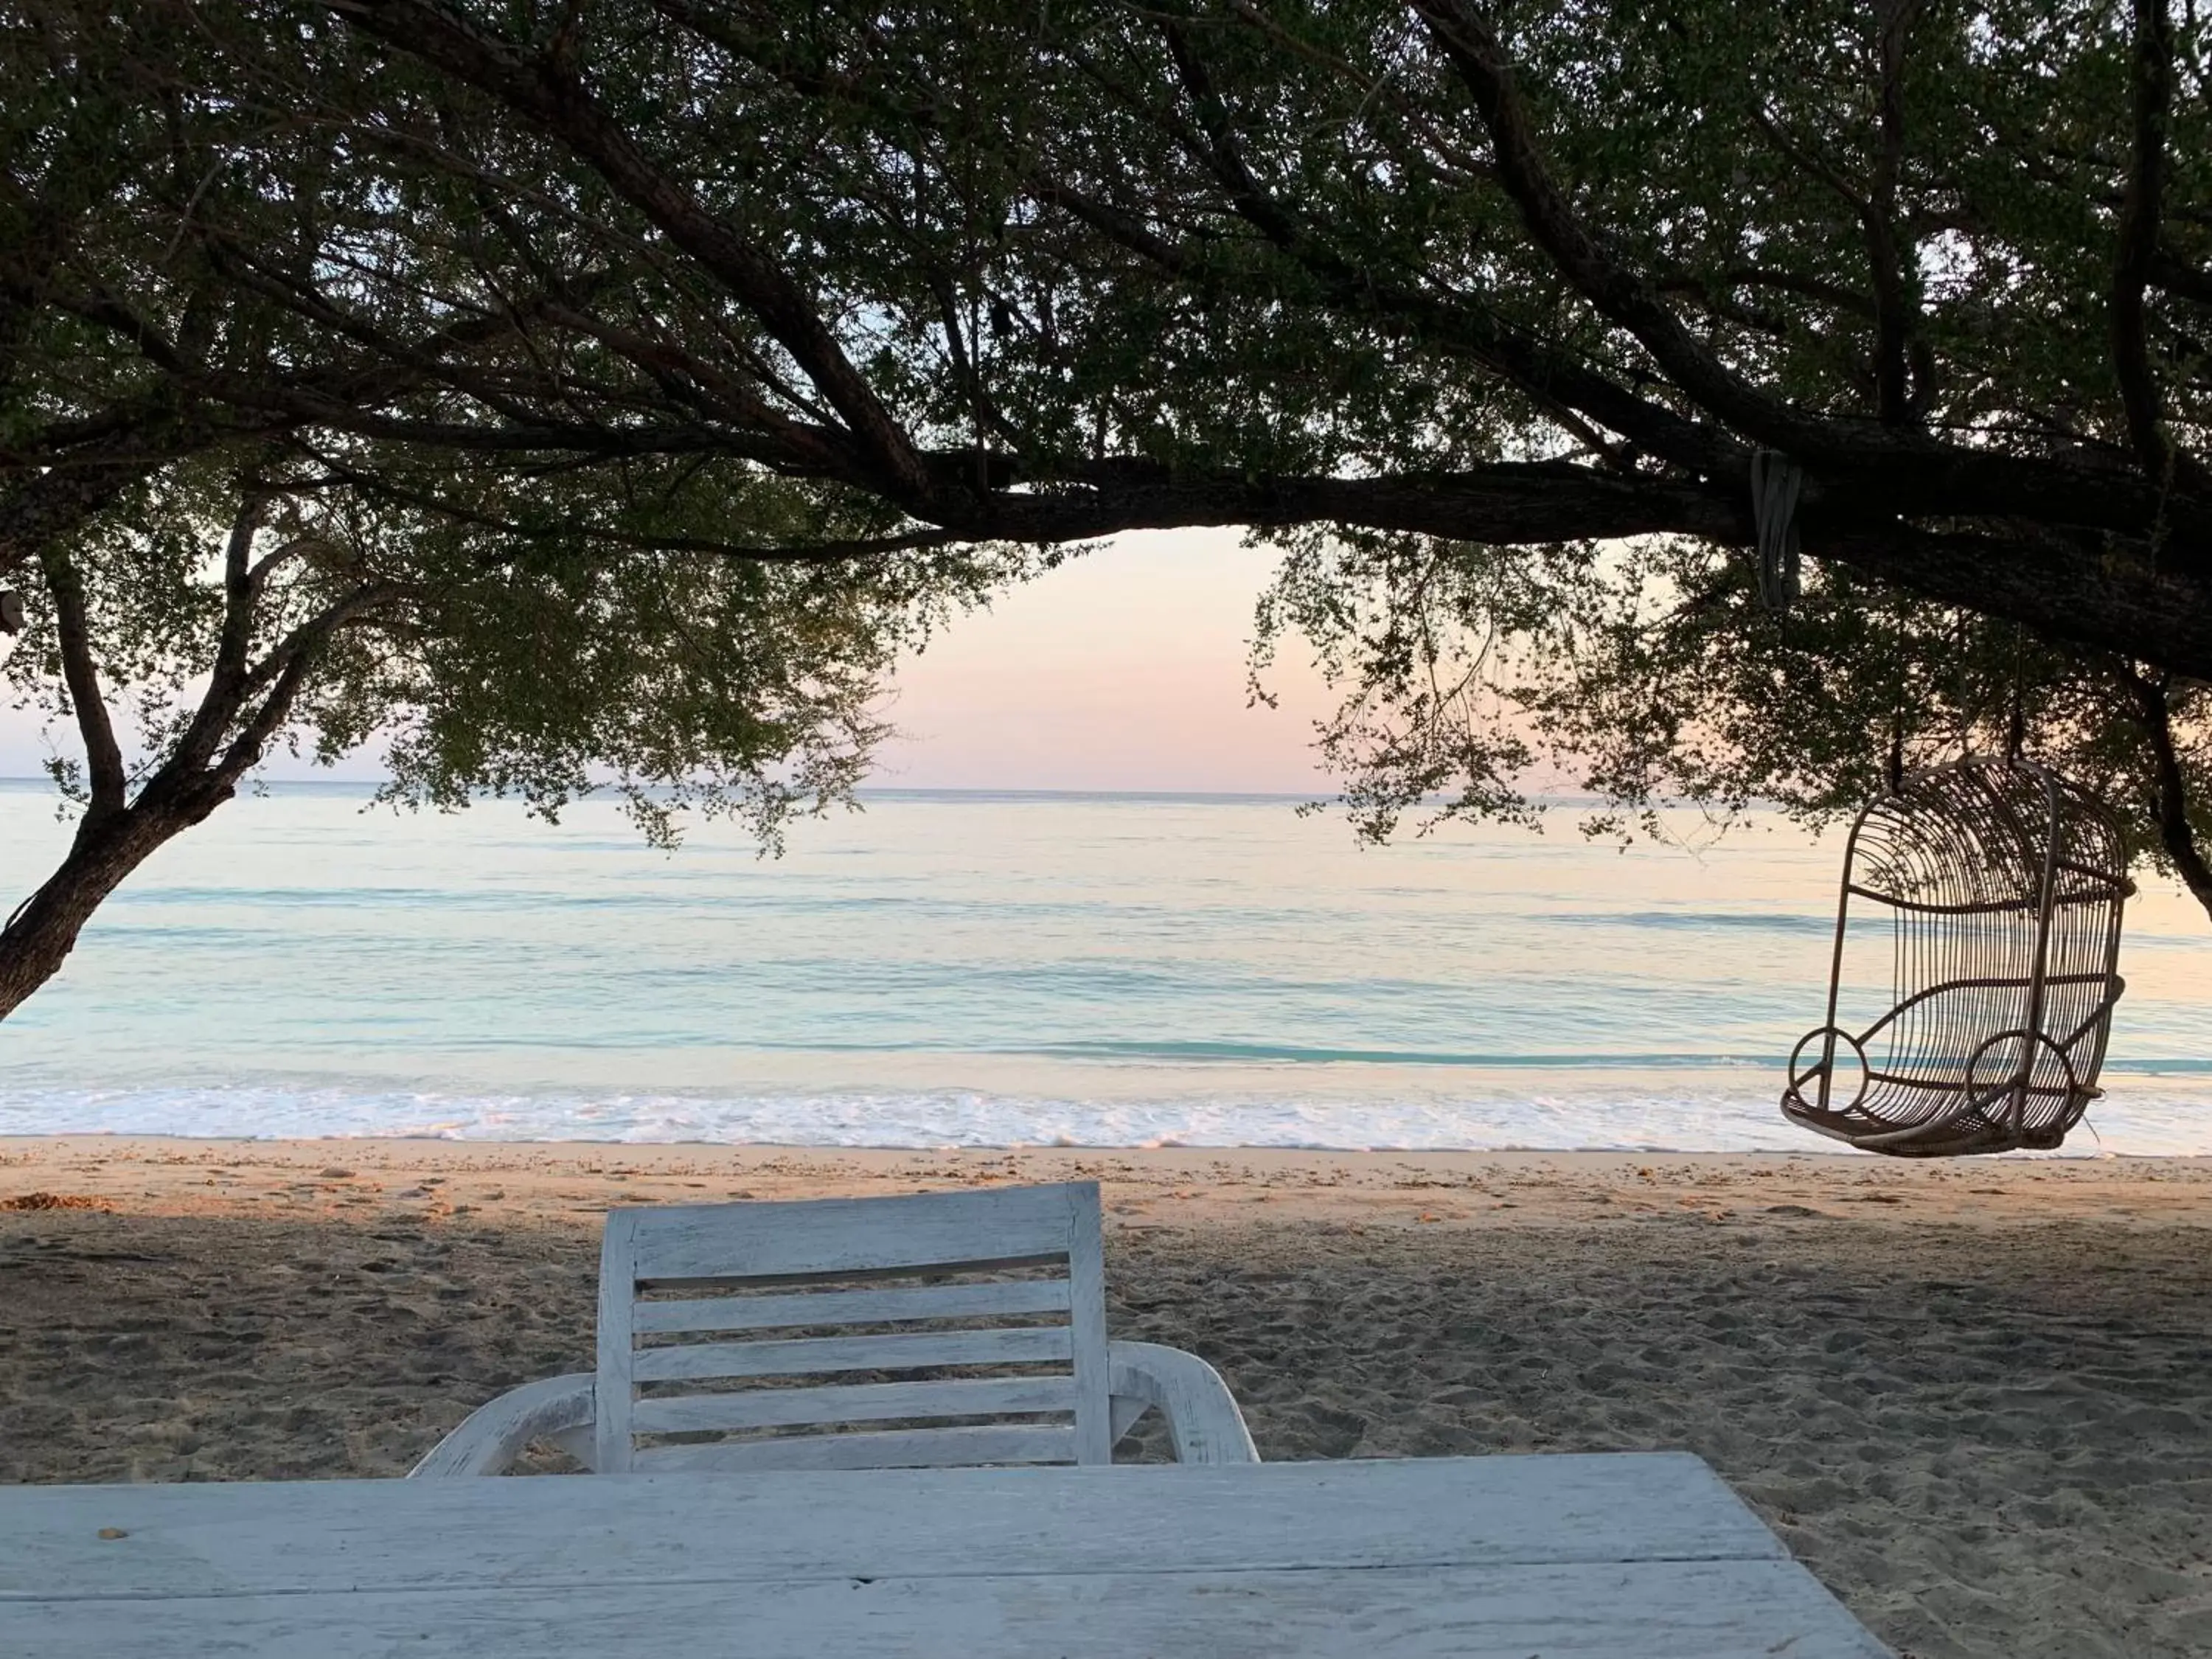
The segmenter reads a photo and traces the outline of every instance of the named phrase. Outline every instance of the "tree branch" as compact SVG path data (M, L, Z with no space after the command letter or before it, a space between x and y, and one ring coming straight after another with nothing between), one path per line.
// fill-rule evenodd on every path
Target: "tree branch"
M1635 337L1669 376L1697 402L1751 437L1809 459L1836 436L1828 422L1804 416L1743 381L1697 341L1644 281L1621 264L1586 230L1549 173L1501 42L1464 0L1413 0L1439 50L1468 89L1492 140L1501 185L1514 201L1530 234L1571 285L1602 314Z
M265 520L271 501L265 494L247 493L234 517L225 546L224 612L208 684L192 719L178 741L171 762L180 773L197 773L208 763L240 705L252 633L254 607L259 587L251 557L253 541Z
M1908 379L1908 341L1913 328L1904 262L1896 235L1896 209L1905 150L1904 73L1910 33L1919 0L1886 0L1877 10L1881 141L1875 173L1863 219L1875 312L1875 368L1877 412L1884 424L1900 425L1909 418L1915 400ZM1921 387L1922 402L1933 388Z
M88 453L70 457L69 465L52 465L26 477L0 497L0 578L3 578L110 506L168 457L146 452L135 431L114 433Z
M710 412L755 430L783 447L790 464L814 474L860 483L866 476L861 459L846 433L793 420L775 410L726 374L690 353L644 337L590 313L557 302L547 307L548 320L598 340L649 375L674 398L695 407L706 403Z
M2177 556L2199 572L2212 570L2212 516L2200 470L2182 456L2172 489L2162 477L2148 480L1939 441L1917 428L1857 426L1796 409L1742 381L1690 335L1642 277L1621 264L1583 227L1546 168L1501 44L1464 0L1413 0L1433 39L1470 91L1494 141L1501 183L1516 202L1532 237L1570 283L1601 313L1637 337L1680 389L1704 409L1753 440L1786 450L1814 472L1814 483L1853 495L1874 487L1923 504L1945 495L1948 506L1899 505L1899 513L1942 512L1952 516L2028 514L2053 523L2124 527L2104 515L2118 508L2133 535L2171 530Z
M190 367L181 351L153 322L137 313L122 298L98 289L82 295L58 289L46 295L47 302L61 312L118 335L149 362L175 375L188 373Z
M2153 258L2148 280L2170 294L2212 307L2212 272L2191 264L2163 246Z
M1759 266L1740 266L1721 270L1712 281L1725 288L1747 287L1771 289L1815 301L1852 315L1870 319L1875 315L1873 300L1835 283L1804 274ZM1677 280L1686 283L1699 283L1702 279L1686 274Z
M1434 348L1480 362L1541 405L1565 407L1625 437L1652 454L1693 471L1737 474L1747 461L1747 453L1725 436L1703 428L1662 404L1639 397L1596 371L1467 305L1417 289L1347 259L1306 235L1281 205L1271 203L1267 215L1290 238L1278 248L1321 286L1321 301L1344 315L1388 322ZM1040 195L1139 257L1177 276L1226 293L1238 292L1224 276L1123 213L1055 181L1039 179L1033 186Z
M1160 27L1179 81L1195 107L1202 142L1194 134L1186 139L1186 146L1225 190L1240 213L1272 241L1287 250L1305 238L1295 218L1261 185L1245 158L1225 100L1182 27L1174 20L1162 20Z
M1496 545L1541 545L1666 532L1696 537L1723 546L1748 546L1753 537L1747 495L1730 479L1708 483L1646 475L1611 473L1571 463L1498 464L1462 472L1363 477L1264 477L1110 460L1079 468L1079 481L994 496L984 511L957 526L963 538L1039 544L1092 539L1127 530L1213 525L1276 527L1328 522ZM2148 544L2043 534L2002 525L1979 530L1921 527L1893 501L1864 493L1827 492L1802 503L1800 521L1804 550L1912 593L2022 623L2047 638L2107 651L2131 651L2195 678L2212 678L2212 576L2169 558L2152 559Z
M1858 501L1875 485L1900 515L2033 517L2142 535L2163 520L2172 557L2212 571L2212 512L2172 498L2125 471L1942 445L1914 430L1868 447L1845 437L1825 438L1803 458L1832 469L1808 485L1808 505L1825 493ZM1674 465L1733 484L1743 477L1748 453L1725 432L1693 422L1475 310L1349 262L1291 225L1291 244L1282 251L1319 284L1318 301L1346 315L1392 323L1432 349L1464 356L1491 368L1540 404L1565 406ZM1115 243L1182 281L1236 296L1241 290L1200 254L1161 238L1127 214L1055 180L1036 177L1031 189ZM1723 279L1782 287L1871 315L1871 302L1827 285L1775 271L1729 271Z
M319 652L336 634L401 597L406 590L401 584L381 580L363 584L290 632L240 678L245 699L267 692L261 705L208 770L209 779L227 788L260 759L263 749L281 726L314 667Z
M85 821L87 827L125 809L127 781L124 761L101 692L89 635L88 618L82 577L65 554L50 547L41 554L41 562L56 609L57 635L64 680L86 752L90 798Z
M386 45L452 75L541 125L589 165L616 191L719 279L788 352L846 422L882 474L881 484L893 499L916 504L930 499L935 486L909 438L846 356L798 285L758 247L708 211L687 189L655 167L600 106L566 63L552 57L526 59L431 0L330 0L331 8Z
M1863 219L1869 210L1869 201L1852 179L1814 151L1807 149L1792 138L1765 108L1754 103L1751 110L1751 120L1774 150L1801 170L1812 175L1848 205L1855 216Z
M252 543L265 521L270 503L268 496L250 492L241 504L227 539L225 558L225 611L213 672L221 678L242 672L251 643L252 619L252 607L258 586L252 556Z
M2148 678L2124 667L2122 671L2137 704L2142 726L2153 755L2154 784L2150 812L2159 830L2161 844L2191 894L2212 915L2212 865L2199 845L2189 812L2186 783L2173 737L2166 677Z
M553 526L531 526L394 483L389 477L351 469L328 455L318 458L333 478L356 489L364 497L391 501L530 544L577 540L624 550L688 553L766 563L826 564L999 538L969 529L931 528L894 536L831 539L812 544L751 544L702 537L654 535L569 521ZM954 456L952 463L972 462L972 457Z
M249 380L209 374L181 350L149 359L166 376L147 392L112 403L95 414L16 433L0 457L0 579L107 508L159 467L229 438L266 438L313 422L371 436L490 451L593 449L610 454L668 453L670 447L737 449L742 442L727 434L669 429L617 434L603 428L410 422L380 416L374 411L434 378L441 352L476 350L511 334L538 303L533 301L506 316L467 317L410 342L371 333L362 336L367 356L287 378ZM150 337L118 312L110 319L143 346Z
M933 263L923 272L924 281L937 302L955 380L968 400L975 435L975 449L979 465L975 483L979 490L989 489L988 452L985 432L990 432L1018 453L1028 447L1022 434L1000 410L985 383L979 356L980 340L972 346L959 320L958 298L949 275Z
M2145 295L2158 264L2167 134L2173 88L2173 38L2166 0L2133 0L2134 24L2130 58L2132 154L2119 216L2118 246L2109 296L2113 362L2130 441L2147 475L2156 484L2179 479L2191 488L2203 488L2201 471L2179 447L2166 427L2148 354Z

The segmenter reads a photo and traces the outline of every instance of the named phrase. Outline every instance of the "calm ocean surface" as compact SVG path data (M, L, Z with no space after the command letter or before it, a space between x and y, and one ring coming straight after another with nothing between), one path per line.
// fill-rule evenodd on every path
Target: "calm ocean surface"
M1839 836L1816 843L1783 823L1689 854L1589 846L1564 812L1548 835L1466 830L1378 850L1355 848L1343 823L1274 799L874 793L863 812L796 827L784 859L762 860L734 830L703 827L672 857L647 850L610 804L586 803L551 829L496 803L452 817L362 812L365 787L323 783L240 799L161 854L101 910L61 978L0 1026L0 1133L96 1130L233 1135L389 1134L903 1146L1029 1144L1818 1150L1775 1112L1781 1066L1796 1036L1821 1018ZM2163 886L2133 906L2107 1090L2069 1152L2212 1152L2212 923ZM42 878L67 839L43 785L0 785L0 878L13 902Z

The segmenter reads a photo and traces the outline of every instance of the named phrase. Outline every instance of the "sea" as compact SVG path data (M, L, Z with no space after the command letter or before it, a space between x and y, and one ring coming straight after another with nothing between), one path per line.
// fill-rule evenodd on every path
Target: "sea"
M1842 842L1767 815L1716 842L1697 814L1674 815L1668 840L1626 848L1582 839L1565 807L1547 831L1462 827L1362 847L1340 816L1284 797L875 791L852 811L794 824L776 858L728 823L696 824L675 852L651 849L611 801L586 799L549 824L496 800L450 816L374 806L367 784L276 784L238 799L162 851L101 908L61 975L0 1025L0 1133L102 1132L221 1136L416 1136L875 1146L1271 1146L1359 1149L1833 1150L1784 1122L1776 1103L1792 1043L1823 1017ZM2069 1154L2212 1153L2212 921L2175 888L2152 880L2130 909L2105 1097ZM0 885L26 895L50 870L70 833L44 782L0 783Z

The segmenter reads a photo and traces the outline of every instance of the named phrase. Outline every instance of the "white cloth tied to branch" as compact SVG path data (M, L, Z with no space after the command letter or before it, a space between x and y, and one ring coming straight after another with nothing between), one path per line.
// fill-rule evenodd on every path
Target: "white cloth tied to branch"
M1804 479L1803 469L1779 451L1755 450L1751 461L1752 495L1757 546L1759 592L1768 610L1778 616L1797 599L1801 590L1801 566L1796 513Z

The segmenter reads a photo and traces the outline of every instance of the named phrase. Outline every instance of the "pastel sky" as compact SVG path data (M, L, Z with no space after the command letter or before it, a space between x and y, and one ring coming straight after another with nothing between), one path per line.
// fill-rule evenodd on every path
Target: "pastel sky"
M902 734L883 750L877 787L1310 793L1327 788L1310 754L1311 723L1330 700L1302 658L1287 662L1269 677L1280 708L1246 708L1245 663L1254 602L1273 568L1273 555L1241 547L1238 532L1150 532L1121 538L1005 596L988 611L963 618L902 670L888 714ZM25 715L0 709L0 776L35 775L46 750L36 724ZM279 757L268 769L272 777L333 775ZM374 759L362 757L336 775L374 776Z
M1326 786L1310 750L1312 720L1329 705L1328 695L1301 656L1268 675L1280 707L1247 708L1246 663L1255 600L1274 566L1273 554L1242 548L1237 532L1153 532L1124 538L1007 594L988 612L965 618L902 671L890 717L906 736L886 749L881 784L919 787L1307 793Z

